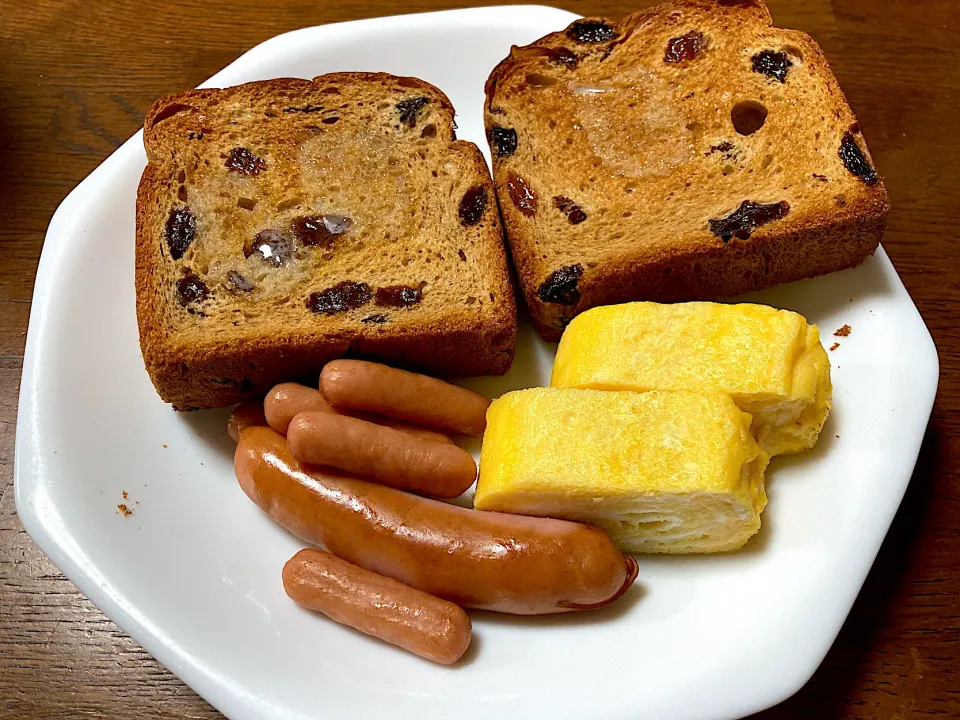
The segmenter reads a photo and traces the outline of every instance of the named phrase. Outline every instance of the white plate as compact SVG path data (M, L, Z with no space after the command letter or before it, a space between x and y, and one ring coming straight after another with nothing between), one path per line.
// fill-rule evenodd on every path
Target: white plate
M939 369L934 345L913 303L883 251L856 270L782 287L751 299L799 311L821 326L828 344L834 329L848 323L853 331L832 354L836 407L814 452L773 462L768 479L769 502L760 535L738 554L715 557L642 557L639 581L624 600L605 610L586 614L524 619L474 612L475 639L465 663L445 670L296 608L282 593L279 569L301 544L267 519L242 493L233 479L225 410L176 415L158 399L141 364L134 311L133 252L135 188L145 161L139 134L112 155L64 201L50 224L38 272L23 373L16 455L16 500L21 519L31 536L73 582L120 626L208 701L232 718L551 718L730 718L761 710L790 696L811 676L837 634L883 539L911 475L935 393ZM445 90L458 110L461 136L484 146L481 119L483 81L509 48L565 26L575 16L543 6L477 9L373 20L301 30L270 40L246 54L207 83L215 86L280 76L312 76L335 70L381 70L424 78ZM472 383L490 394L547 382L553 350L523 327L514 370L506 377ZM128 518L116 512L121 501L134 510Z

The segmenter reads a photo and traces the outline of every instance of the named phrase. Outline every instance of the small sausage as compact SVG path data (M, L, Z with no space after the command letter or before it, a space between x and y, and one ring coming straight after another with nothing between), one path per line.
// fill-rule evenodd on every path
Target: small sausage
M291 382L277 385L269 392L264 401L264 410L269 426L282 434L286 434L289 424L293 417L303 411L321 411L331 413L338 413L326 400L321 392L317 389ZM452 440L447 436L437 432L382 416L360 413L341 413L357 417L435 442L452 444Z
M286 434L288 426L293 417L301 412L309 410L329 412L335 412L319 390L298 383L288 382L279 384L273 387L266 396L264 402L264 411L268 425L274 430L282 434Z
M623 555L605 533L595 527L567 521L471 510L347 476L336 471L301 465L288 452L284 437L267 428L249 428L243 431L235 456L235 473L244 492L275 521L306 542L318 545L349 562L465 607L528 615L554 613L599 607L611 603L630 587L638 573L635 559Z
M402 648L422 657L444 665L452 665L465 653L471 641L471 619L459 606L347 562L329 553L314 549L303 549L285 564L282 572L283 586L288 596L302 607L322 613L333 620Z
M478 393L428 376L408 372L377 363L355 360L337 360L329 363L323 368L320 378L320 388L327 400L335 407L376 413L458 434L482 437L486 424L486 413L490 401Z
M477 466L471 455L455 445L431 442L357 418L319 411L306 411L295 416L288 427L287 438L290 453L300 462L331 467L393 487L445 498L454 498L466 491L476 479Z
M267 422L264 411L264 406L262 402L251 402L242 402L234 408L228 420L227 429L228 434L235 442L239 442L241 432L244 428L254 426L266 426Z

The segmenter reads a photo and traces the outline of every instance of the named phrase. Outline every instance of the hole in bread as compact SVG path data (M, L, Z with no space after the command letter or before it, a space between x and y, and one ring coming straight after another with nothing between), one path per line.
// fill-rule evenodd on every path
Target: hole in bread
M178 174L178 178L177 179L180 184L184 183L186 179L186 174L184 170L180 170Z
M340 95L341 93L338 87L333 86L325 88L320 92L327 94L333 94Z
M637 188L637 184L630 182L632 183L627 183L624 187L624 192L628 194L634 193Z
M725 164L721 169L722 174L726 176L731 174L735 171L735 167L731 164Z
M187 202L187 190L184 185L180 185L178 189L178 199L182 202Z
M783 47L783 51L790 55L794 57L798 60L802 62L803 60L803 54L801 50L797 47L793 45L788 45Z
M745 136L753 134L763 126L767 117L767 110L765 106L755 101L742 101L735 104L731 111L731 120L737 133Z
M432 170L431 173L434 178L440 177L437 171L436 170Z
M339 116L332 116L321 119L321 123L329 125L334 124L340 120Z
M557 124L556 120L552 119L550 119L548 124L550 128L551 129L555 129L557 128Z
M568 137L566 140L566 144L569 145L573 145L574 141L572 137Z
M244 197L238 197L237 202L238 207L250 211L254 209L257 203L255 199Z
M763 160L761 166L762 169L765 169L770 166L773 160L773 156L768 154Z
M627 218L632 217L633 212L627 211L622 213L622 217Z
M467 305L473 304L476 302L476 298L472 296L468 296L465 301Z
M416 78L410 77L400 77L397 81L398 85L405 88L419 88L423 86L423 82Z
M539 73L528 73L525 78L528 85L534 88L543 88L555 85L558 83L558 79Z
M421 134L421 138L435 138L437 135L437 129L436 125L431 123L423 128Z
M153 127L164 121L169 119L180 113L187 111L194 110L193 106L178 103L174 103L159 111L153 118Z
M705 127L702 123L698 122L690 122L685 126L687 130L694 133L698 133L704 131Z
M587 268L593 269L597 267L598 263L594 261L592 261L586 263Z
M683 17L683 13L678 11L674 11L668 14L668 20L675 22Z

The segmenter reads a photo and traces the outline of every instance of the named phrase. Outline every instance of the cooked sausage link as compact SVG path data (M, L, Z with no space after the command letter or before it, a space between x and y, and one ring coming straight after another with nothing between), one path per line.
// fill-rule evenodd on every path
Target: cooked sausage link
M305 411L320 411L354 416L410 434L430 441L451 444L453 440L441 433L384 416L369 414L338 411L331 406L318 389L295 383L283 383L274 387L267 395L264 402L264 410L269 427L285 435L291 420L298 414Z
M366 570L326 552L304 548L285 564L282 574L284 589L290 598L305 608L322 613L336 622L349 626L435 662L447 665L455 663L466 652L471 640L471 621L463 609L453 603L440 599L392 579Z
M334 407L376 413L453 433L481 437L486 425L486 411L491 401L478 393L434 378L389 367L381 364L356 360L337 360L329 363L323 368L320 378L320 388L326 398Z
M306 411L294 417L288 428L287 439L291 454L300 462L331 467L390 486L444 498L457 497L469 488L476 479L476 463L470 454L455 445L432 442L360 419L319 411Z
M633 558L623 555L604 532L594 527L567 521L470 510L363 480L336 471L301 465L289 454L285 438L268 428L244 429L235 457L235 473L244 492L275 521L307 542L321 546L345 560L460 605L517 614L543 614L598 607L616 599L634 582L638 568Z

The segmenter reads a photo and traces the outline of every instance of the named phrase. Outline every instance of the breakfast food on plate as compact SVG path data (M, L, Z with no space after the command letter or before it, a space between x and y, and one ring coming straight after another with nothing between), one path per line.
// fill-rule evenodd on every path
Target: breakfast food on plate
M651 392L642 393L550 388L540 388L508 393L492 403L482 449L474 507L483 510L565 518L590 523L602 528L626 552L675 553L706 553L736 550L760 529L760 514L766 503L764 472L768 459L749 432L750 418L723 393Z
M264 426L268 424L264 411L264 405L260 402L251 401L238 404L233 410L228 420L227 432L230 438L239 443L240 432L247 427L256 426Z
M342 560L331 554L313 549L303 549L285 564L282 574L284 588L289 597L305 608L320 612L334 620L438 663L449 665L455 663L466 652L471 640L471 620L459 606Z
M276 385L268 393L263 402L263 406L267 424L276 431L285 435L290 422L299 413L309 411L320 411L356 417L395 429L417 437L435 442L452 443L451 439L444 434L382 415L367 413L339 411L333 408L318 389L295 383L289 382Z
M584 18L523 48L515 48L486 81L485 121L493 158L496 189L520 284L537 327L546 339L556 339L570 318L591 307L634 300L679 301L729 296L857 265L876 250L888 210L888 196L876 172L859 125L817 43L804 32L774 28L768 10L760 0L670 2L617 20Z
M284 437L267 427L244 429L236 451L234 467L239 484L249 498L279 524L303 540L322 547L349 562L463 606L519 614L545 614L600 607L614 601L632 585L638 571L635 559L623 555L605 533L592 526L559 520L481 512L422 497L325 469L301 465L289 454Z
M136 261L137 312L144 363L162 399L180 408L215 407L262 395L275 383L308 375L325 362L349 351L447 375L503 374L512 361L516 331L515 303L490 174L476 145L454 139L454 109L443 92L423 81L384 74L338 73L309 80L277 79L222 89L189 90L157 101L146 116L144 140L149 161L138 189Z
M754 304L725 304L697 302L669 305L641 302L592 309L571 321L558 346L551 382L551 386L640 391L651 390L721 391L730 394L739 407L753 416L752 432L768 455L797 452L813 447L829 412L832 393L829 360L819 338L819 329L797 313Z
M453 433L480 437L484 434L486 412L490 401L478 393L434 378L389 367L381 364L354 360L340 360L326 364L320 376L320 388L327 399L334 407L376 413Z
M277 432L286 435L290 421L300 412L313 411L335 412L318 389L293 382L286 382L275 385L266 395L263 402L265 417L269 426Z
M453 444L433 442L365 420L322 411L306 411L294 417L288 428L287 439L290 453L301 462L334 468L393 487L443 498L454 498L466 491L476 480L477 467L472 455Z

